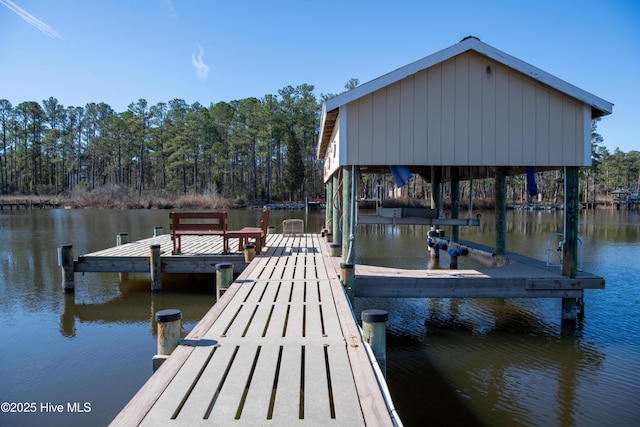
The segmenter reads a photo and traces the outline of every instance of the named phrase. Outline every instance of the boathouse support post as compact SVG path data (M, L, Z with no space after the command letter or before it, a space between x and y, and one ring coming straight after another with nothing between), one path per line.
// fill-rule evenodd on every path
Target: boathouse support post
M66 244L61 246L59 254L59 264L61 268L62 287L64 292L75 292L74 271L73 252L73 248L71 244Z
M219 300L233 282L233 263L221 263L216 265L216 295Z
M343 175L342 192L342 239L341 244L343 261L348 263L350 255L350 247L353 243L353 236L351 234L351 216L352 208L351 204L354 199L352 192L352 181L355 177L353 175L352 167L344 166L342 171Z
M333 193L333 179L334 178L330 177L325 184L326 193L325 202L325 233L332 233L333 211L333 205L332 201Z
M458 219L460 211L460 176L458 167L455 166L450 168L451 184L451 215L452 219ZM452 225L451 230L451 236L450 241L457 244L459 240L459 225ZM450 269L458 269L458 254L450 255L450 264L449 262Z
M151 292L157 292L161 291L162 287L161 282L161 267L160 244L151 244L150 247L150 266L151 288Z
M342 237L340 229L340 217L343 207L340 201L340 169L338 169L338 172L334 173L333 178L333 184L332 189L333 189L331 201L333 205L332 208L333 215L332 222L332 227L329 235L328 236L328 241L334 243L341 244L341 239Z
M372 350L378 365L384 377L386 378L386 322L388 319L388 312L380 309L368 309L362 311L361 315L362 325L363 340L369 344Z
M578 261L578 237L579 215L579 167L565 167L564 216L564 236L562 268L562 275L572 278L576 278ZM578 307L581 302L574 298L562 298L562 320L567 321L575 321L577 318Z
M496 255L505 255L506 251L506 181L506 168L502 167L496 167L495 172L495 200L496 234Z
M431 166L431 198L430 205L431 209L436 209L436 217L440 217L441 195L442 167ZM439 264L439 250L430 246L429 249L431 261L430 264ZM436 227L432 225L431 230L435 233Z

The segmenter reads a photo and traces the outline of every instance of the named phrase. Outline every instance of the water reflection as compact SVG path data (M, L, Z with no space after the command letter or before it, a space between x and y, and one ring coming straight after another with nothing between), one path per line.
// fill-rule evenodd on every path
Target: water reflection
M201 274L181 275L162 273L163 291L158 293L150 292L149 287L149 279L136 275L128 275L127 279L119 283L119 295L104 301L93 303L76 303L75 293L62 293L63 310L60 319L60 333L66 337L74 337L76 333L76 321L84 323L147 323L149 327L149 334L155 336L157 332L155 317L156 312L171 308L179 308L182 313L183 323L198 322L216 301L215 292L215 275Z
M579 232L585 241L585 270L606 278L606 290L585 292L585 318L569 331L560 320L560 301L541 299L355 299L356 314L370 307L389 311L388 331L387 378L395 402L405 426L440 425L490 426L537 425L588 426L637 424L640 413L635 397L640 391L640 317L636 316L640 300L636 278L640 273L636 257L640 248L640 217L637 212L619 211L581 212ZM107 425L152 373L150 360L155 351L155 311L172 307L182 310L184 333L193 328L215 301L213 277L173 277L163 276L163 293L151 294L148 276L132 274L122 282L116 274L76 274L76 294L62 294L55 247L69 242L77 255L115 245L115 235L125 230L132 241L152 236L154 226L162 226L168 232L168 211L36 211L0 212L0 320L5 327L0 332L0 339L7 344L0 353L0 376L12 399L28 401L91 400L96 408L89 419L34 417L27 421L33 425ZM401 268L430 269L426 241L428 226L358 226L355 262ZM562 230L562 212L509 211L507 249L544 260L548 235ZM490 246L496 244L492 212L483 212L480 227L460 227L461 238ZM304 219L306 231L317 232L324 221L324 213L272 211L272 226L290 218ZM234 211L230 216L233 229L259 222L260 211ZM0 425L20 425L20 420L7 420L0 415ZM460 257L460 269L478 267ZM12 344L23 342L29 340L29 355L25 358L23 346ZM448 256L440 257L440 268L448 268Z

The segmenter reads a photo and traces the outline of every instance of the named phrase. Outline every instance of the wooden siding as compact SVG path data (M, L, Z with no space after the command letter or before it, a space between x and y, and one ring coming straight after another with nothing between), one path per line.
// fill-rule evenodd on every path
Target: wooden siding
M590 143L585 124L591 117L585 113L582 103L523 74L475 52L469 51L425 69L355 100L340 109L342 129L347 129L342 134L341 144L346 144L345 159L340 159L341 165L382 165L386 164L415 165L550 166L582 166L588 158Z
M332 127L332 133L330 138L329 147L326 157L324 159L324 178L325 182L339 167L341 158L346 157L346 156L340 154L341 147L343 149L345 148L340 146L340 134L341 122L343 122L347 119L343 116L346 114L339 114L336 125Z

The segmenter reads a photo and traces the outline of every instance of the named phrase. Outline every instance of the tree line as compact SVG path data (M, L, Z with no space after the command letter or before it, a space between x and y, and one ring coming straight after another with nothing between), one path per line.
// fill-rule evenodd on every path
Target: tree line
M286 86L273 95L216 103L206 107L198 103L189 105L182 98L150 105L143 98L129 105L126 111L118 113L105 103L90 103L83 107L65 107L52 97L41 102L27 101L14 106L7 99L0 99L0 194L68 195L78 188L89 191L109 186L128 192L166 196L182 194L208 194L221 196L234 202L253 201L301 200L324 195L321 164L316 155L322 101L334 95L315 96L313 85L303 84L296 87ZM637 193L640 184L640 155L638 151L623 152L618 149L611 153L603 144L604 140L597 132L598 118L592 122L592 167L581 169L581 198L586 202L608 198L614 189L623 188ZM558 200L559 171L538 172L538 188L547 201ZM515 204L527 201L525 177L510 178L510 198ZM428 197L429 185L417 177L403 191L404 196ZM474 194L479 198L492 198L491 180L474 180ZM346 91L360 83L352 78L345 86ZM387 180L391 188L393 181L389 175L374 180ZM367 175L360 182L373 182Z
M90 191L105 186L116 186L124 190L162 195L181 194L219 194L231 199L295 199L306 196L315 197L323 192L321 166L315 155L319 124L320 103L313 92L314 86L303 84L296 87L286 86L275 95L216 103L206 107L198 103L188 105L182 98L150 106L143 98L129 105L126 111L118 113L105 103L90 103L83 107L65 107L52 97L41 102L27 101L14 106L7 99L0 99L0 194L61 194L81 187Z

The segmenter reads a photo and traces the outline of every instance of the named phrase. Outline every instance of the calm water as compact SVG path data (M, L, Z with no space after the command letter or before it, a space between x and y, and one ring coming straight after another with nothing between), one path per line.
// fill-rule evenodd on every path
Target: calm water
M606 277L605 291L587 291L585 297L585 318L574 328L562 327L559 300L439 299L357 299L355 309L382 308L389 310L387 373L395 403L406 426L603 426L639 425L640 409L635 397L640 393L640 293L637 288L640 271L640 217L637 212L602 211L582 213L580 232L586 245L584 270ZM149 237L157 224L168 230L168 211L25 210L0 213L0 342L0 402L36 403L36 414L0 414L0 426L64 426L107 425L149 377L156 344L154 312L167 308L182 309L184 330L190 331L215 301L213 277L163 277L163 293L151 295L146 275L131 275L121 284L117 274L76 274L76 295L62 295L55 248L68 242L74 245L75 256L114 245L117 233L127 231L131 240ZM408 268L428 268L424 227L367 226L359 229L356 262ZM507 249L544 260L548 235L562 230L562 213L542 212L509 212ZM484 212L481 227L461 229L461 238L494 246L493 216ZM305 218L308 231L319 231L325 213L272 212L272 225L288 218ZM232 229L259 222L259 212L238 212L231 214ZM64 406L64 413L42 412L47 403ZM68 414L68 403L85 412ZM461 261L460 268L474 267ZM440 266L447 268L445 257Z

